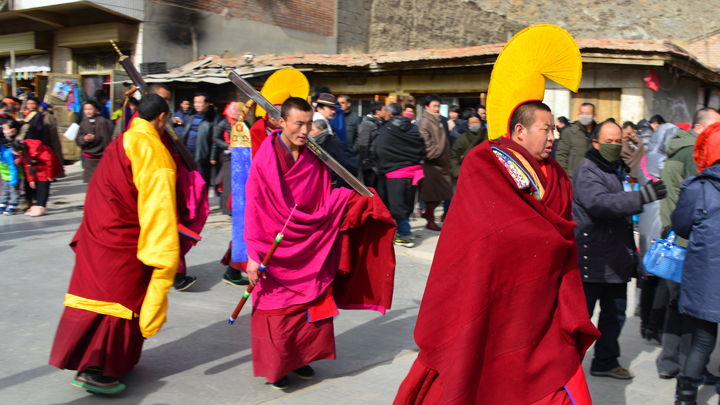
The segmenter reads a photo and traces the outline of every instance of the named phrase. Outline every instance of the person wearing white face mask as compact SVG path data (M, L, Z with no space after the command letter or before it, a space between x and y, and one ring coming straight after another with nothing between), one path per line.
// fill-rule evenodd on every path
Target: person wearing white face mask
M591 134L596 125L595 118L595 106L590 103L585 103L580 106L579 111L578 120L565 130L564 130L555 154L555 158L571 179L577 167L584 158L585 153L591 145Z

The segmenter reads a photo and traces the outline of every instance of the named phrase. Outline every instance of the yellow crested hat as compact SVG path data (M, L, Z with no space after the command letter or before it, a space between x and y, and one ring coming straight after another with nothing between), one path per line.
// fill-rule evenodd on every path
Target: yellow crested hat
M542 101L544 97L546 77L574 92L578 90L582 75L582 63L580 51L575 41L567 31L555 25L542 24L529 27L516 34L504 47L497 59L492 72L488 91L486 109L489 139L494 140L510 133L509 122L512 114L519 105L528 101Z
M293 68L284 68L273 73L266 81L260 93L272 104L275 105L281 104L291 97L297 97L307 99L309 92L309 82L303 73ZM263 108L258 105L256 109L256 116L265 116L266 112Z

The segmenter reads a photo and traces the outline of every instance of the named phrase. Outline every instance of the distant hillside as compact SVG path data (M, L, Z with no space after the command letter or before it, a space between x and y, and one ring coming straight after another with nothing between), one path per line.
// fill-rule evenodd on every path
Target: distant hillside
M441 2L434 0L373 0L369 28L369 52L446 47L461 47L503 42L511 35L530 25L548 23L559 25L578 38L659 39L671 39L680 44L703 35L703 27L708 33L720 28L720 9L718 0L697 1L693 0L640 0L586 1L582 2L563 0L448 0Z

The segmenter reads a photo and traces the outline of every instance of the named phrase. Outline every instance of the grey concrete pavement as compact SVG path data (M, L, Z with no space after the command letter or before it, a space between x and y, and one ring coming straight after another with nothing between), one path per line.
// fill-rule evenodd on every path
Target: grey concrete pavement
M242 289L220 282L224 268L219 263L230 239L230 220L214 211L203 233L204 239L187 257L190 274L198 275L198 282L185 292L170 291L168 321L159 333L146 341L140 362L133 371L121 379L129 388L111 401L120 404L390 404L400 384L416 357L417 349L413 339L413 330L438 236L435 232L425 230L421 219L411 221L418 246L411 249L397 248L397 268L393 308L384 316L369 311L342 311L335 321L337 360L315 362L316 380L303 381L291 376L291 387L285 392L270 389L262 378L253 378L249 333L249 310L245 310L234 325L229 326L226 320L240 298ZM0 218L0 268L3 281L0 285L0 300L3 310L0 322L3 349L0 353L0 404L95 404L103 400L69 384L75 373L52 368L47 362L75 257L68 245L81 220L85 187L78 166L68 168L69 178L53 184L47 217L30 218L22 215ZM590 351L584 364L594 404L672 404L674 381L657 379L654 361L661 348L639 338L639 318L633 317L634 295L630 287L627 323L621 336L622 364L633 369L637 377L630 382L589 376ZM704 387L700 393L701 403L718 403L713 387ZM719 370L716 355L709 366L712 371Z

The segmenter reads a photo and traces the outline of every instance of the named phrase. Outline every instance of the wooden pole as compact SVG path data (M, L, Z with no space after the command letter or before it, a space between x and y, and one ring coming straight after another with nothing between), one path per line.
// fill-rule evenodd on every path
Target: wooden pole
M15 70L16 64L15 51L11 49L10 53L11 71L11 86L12 96L17 96L17 90L16 75Z

